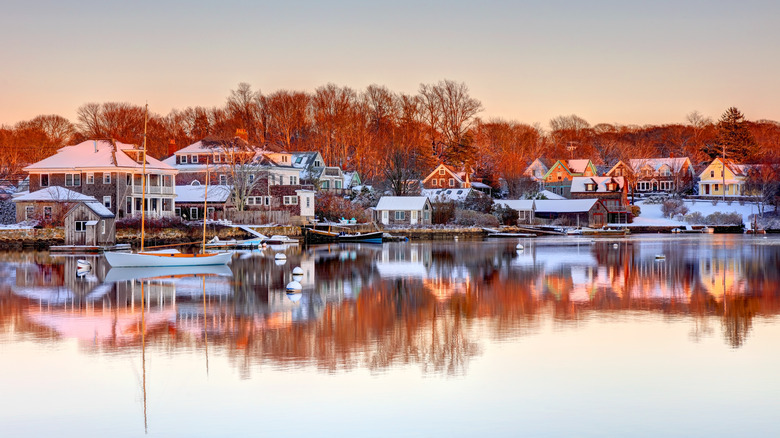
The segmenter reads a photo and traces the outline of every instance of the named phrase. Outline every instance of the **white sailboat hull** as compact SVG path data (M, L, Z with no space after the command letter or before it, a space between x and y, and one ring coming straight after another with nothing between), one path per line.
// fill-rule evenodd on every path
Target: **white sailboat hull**
M108 263L113 267L161 267L184 266L195 266L224 265L230 262L232 257L231 253L200 254L194 255L185 255L178 253L130 253L106 252L104 254Z

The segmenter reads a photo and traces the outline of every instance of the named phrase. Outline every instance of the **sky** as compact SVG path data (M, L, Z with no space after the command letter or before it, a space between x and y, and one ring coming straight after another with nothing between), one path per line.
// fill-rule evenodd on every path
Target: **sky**
M577 114L591 123L640 124L684 123L686 115L695 110L716 120L729 106L737 106L749 120L780 120L780 1L602 1L492 1L356 0L334 1L146 1L83 0L79 2L43 0L4 0L0 20L0 40L3 46L0 67L0 124L10 125L43 114L59 114L75 122L77 108L84 103L118 101L142 105L148 101L151 111L161 114L191 106L221 106L238 83L245 82L267 94L282 89L311 91L330 82L360 90L371 84L383 85L396 92L415 94L421 85L448 79L466 83L472 95L483 103L482 119L500 118L548 127L549 120L559 115Z

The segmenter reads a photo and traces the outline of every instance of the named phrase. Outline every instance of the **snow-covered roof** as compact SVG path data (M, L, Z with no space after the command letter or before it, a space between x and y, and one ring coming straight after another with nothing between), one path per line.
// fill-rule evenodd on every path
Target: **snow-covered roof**
M376 210L419 210L423 209L428 198L425 196L383 196L379 201Z
M529 200L495 200L496 203L515 210L520 211L534 211L534 203L539 201Z
M618 184L618 188L622 190L624 183L624 177L573 177L571 185L571 193L578 193L584 192L591 193L614 193L614 191L608 191L606 187L606 183L614 182ZM585 185L589 183L596 183L596 191L586 189Z
M662 158L640 159L629 159L629 165L634 172L638 172L647 165L657 172L666 164L672 172L679 172L685 164L690 162L687 157L683 157L679 158Z
M93 201L87 201L83 203L99 216L105 218L114 218L115 216L105 205L96 200Z
M357 176L357 181L359 181L359 176L357 172L355 171L352 171L348 172L342 172L343 180L343 187L348 188L352 187L356 179L355 177Z
M573 213L588 212L599 199L565 199L563 200L536 200L535 203L537 213Z
M471 182L471 186L474 188L481 189L492 189L492 187L486 184L479 182Z
M135 145L122 143L117 141L101 140L88 140L76 145L63 147L54 155L44 159L24 168L25 171L79 170L86 171L90 169L125 168L141 169L143 164L136 161L134 156L141 153L141 149L138 149ZM146 155L146 169L169 171L174 174L176 169L148 155Z
M314 166L316 160L318 156L320 156L319 152L313 151L300 151L296 152L291 152L292 158L291 157L292 166L300 169L304 169L311 166ZM325 163L321 162L319 166L321 166Z
M420 192L432 202L464 202L473 189L469 188L464 188L460 189L455 188L451 189L422 189Z
M539 194L544 196L547 200L557 200L568 199L563 196L555 193L548 190L543 190L539 192Z
M175 190L177 196L176 201L178 203L203 203L206 190L206 185L176 185ZM213 203L223 203L227 201L230 196L232 188L231 186L221 185L210 185L208 188L208 202Z
M58 186L52 186L40 190L17 197L13 199L14 202L37 201L71 202L86 202L93 201L97 202L96 198L86 195Z
M591 160L585 159L574 159L567 161L567 166L572 173L583 173L588 166Z

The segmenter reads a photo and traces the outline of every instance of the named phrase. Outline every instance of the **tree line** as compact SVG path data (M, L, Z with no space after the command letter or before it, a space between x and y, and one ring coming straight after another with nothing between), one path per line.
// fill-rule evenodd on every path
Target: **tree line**
M312 92L280 90L265 94L242 82L226 96L224 105L217 107L198 106L172 110L166 115L149 113L147 144L149 153L159 159L167 156L169 141L182 147L204 138L232 138L238 129L246 129L251 144L278 151L320 151L328 164L359 172L365 180L393 180L401 182L426 175L439 161L474 171L487 183L496 185L500 176L508 181L520 180L527 165L536 158L589 158L598 164L611 165L621 159L681 156L690 157L694 163L704 162L725 152L727 157L743 162L776 161L780 151L780 123L766 120L748 121L737 108L729 108L717 122L696 112L690 113L684 123L664 125L620 125L601 123L592 125L578 115L563 115L550 120L548 127L500 119L482 119L478 117L483 108L479 100L471 96L466 84L444 79L436 83L421 84L416 94L399 93L380 85L371 85L363 90L329 84L319 87ZM0 179L18 174L23 166L54 154L58 148L88 139L113 138L123 142L141 144L143 139L144 106L121 102L92 103L79 106L75 123L59 115L43 115L13 125L0 127ZM397 187L396 193L402 193L405 187Z

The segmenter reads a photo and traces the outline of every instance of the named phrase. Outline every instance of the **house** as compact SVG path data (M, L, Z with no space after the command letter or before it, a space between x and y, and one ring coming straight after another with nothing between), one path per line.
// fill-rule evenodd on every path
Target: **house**
M432 220L432 208L429 199L425 196L383 196L374 210L374 220L385 225L430 225Z
M746 192L745 187L750 169L749 165L738 164L728 159L716 158L709 164L699 176L699 180L698 187L700 196L707 196L734 197L745 196Z
M496 200L495 203L514 210L518 212L518 225L531 225L534 223L535 213L535 202L539 202L534 200Z
M300 171L292 165L293 154L266 150L258 146L250 145L246 140L244 134L239 135L231 139L205 138L174 152L174 154L162 161L178 171L178 180L180 185L185 185L195 181L205 184L205 178L208 173L211 185L232 185L238 188L253 184L254 180L261 177L269 178L271 184L288 185L300 185Z
M429 201L433 203L442 202L452 202L458 204L462 204L468 200L473 199L478 196L486 196L472 188L460 188L452 189L446 188L448 189L422 189L421 194L429 199Z
M76 145L63 147L56 154L24 168L30 177L29 189L31 193L50 187L58 186L95 198L119 218L139 213L141 209L143 191L145 185L146 211L149 216L172 216L174 213L176 169L148 155L135 145L127 144L112 140L88 140ZM147 175L143 177L144 167Z
M605 176L625 177L629 184L629 189L636 192L679 192L691 187L695 177L693 166L689 158L685 157L675 158L631 159L626 162L620 161L607 172Z
M598 176L597 170L594 164L590 160L584 159L576 160L558 160L551 166L543 178L543 186L545 189L562 196L569 198L571 194L571 182L573 177L594 176Z
M178 216L188 220L197 220L205 218L212 220L225 219L225 210L231 196L232 191L232 187L224 185L207 186L196 180L188 185L180 185L176 186L176 192L177 196L175 213ZM204 203L207 211L204 217ZM209 200L205 202L206 192Z
M536 219L548 223L573 226L604 227L608 222L608 216L609 212L599 199L566 199L564 200L535 200L535 215Z
M624 177L573 177L571 187L571 195L572 199L599 199L605 208L609 211L608 220L609 223L623 223L629 221L629 216L627 191Z
M31 193L22 194L12 200L16 205L16 221L17 223L29 220L34 220L44 224L55 226L62 226L65 214L74 206L79 203L86 202L98 202L95 197L89 196L72 190L57 186L43 188Z
M115 215L102 204L96 200L80 202L74 206L65 214L64 223L65 245L76 245L101 246L114 245L116 241Z
M470 172L457 170L453 167L443 163L441 163L426 177L422 180L422 186L424 189L459 188L472 188L487 194L491 193L492 189L489 185L485 184L478 178L474 178Z
M345 189L354 190L361 187L363 183L361 177L357 171L351 171L347 172L342 172L343 178L343 186Z
M523 175L528 177L532 179L533 181L542 182L546 173L549 171L549 167L542 158L537 158L529 165L523 173Z

